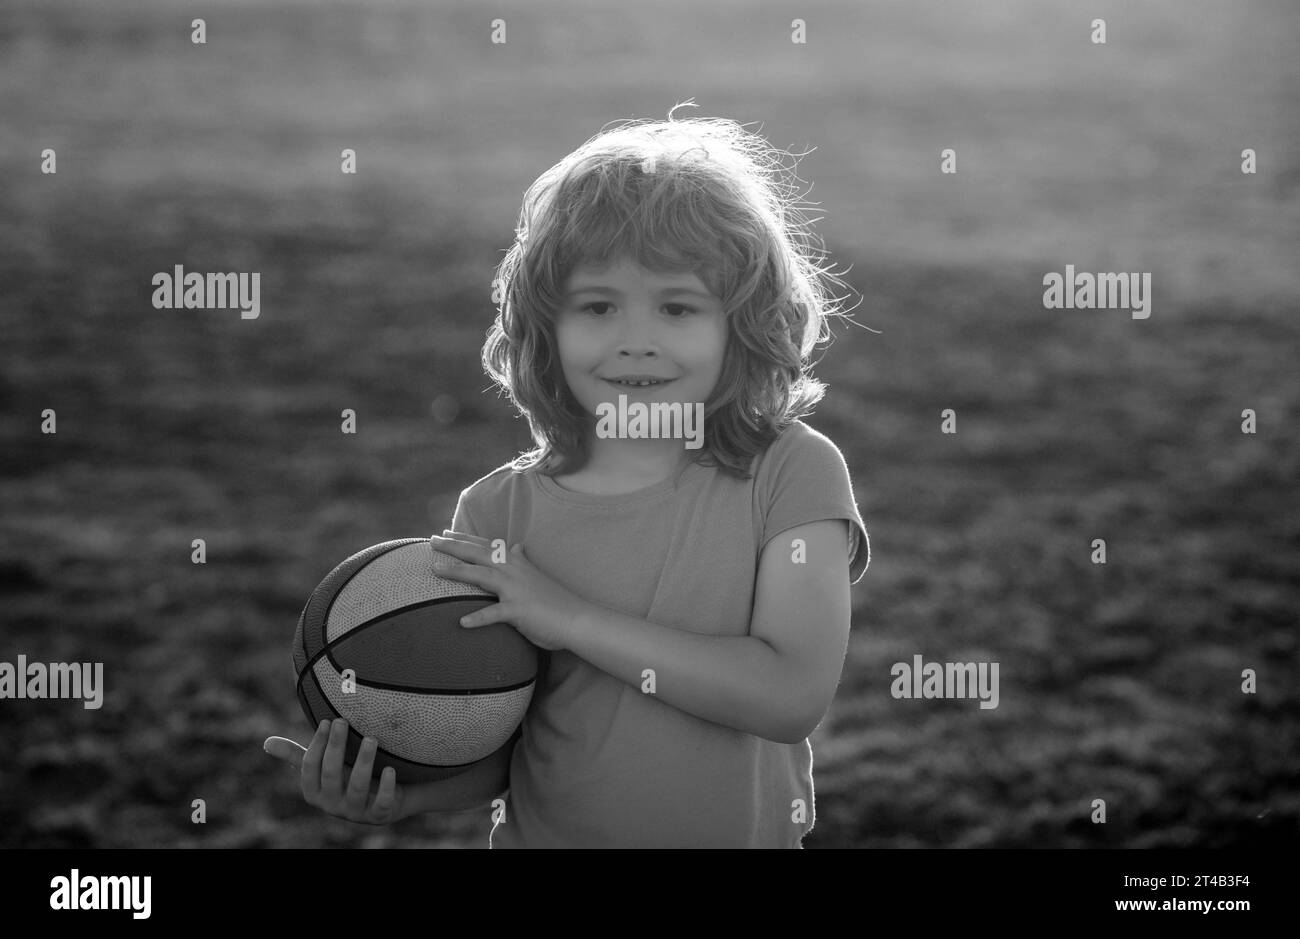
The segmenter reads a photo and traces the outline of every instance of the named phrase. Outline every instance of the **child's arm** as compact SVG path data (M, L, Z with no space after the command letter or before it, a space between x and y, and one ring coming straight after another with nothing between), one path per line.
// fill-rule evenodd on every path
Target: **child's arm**
M850 588L844 519L828 519L792 527L768 542L761 555L749 635L736 637L709 635L657 624L593 605L569 632L564 647L594 666L643 691L647 689L647 669L654 670L654 694L668 704L697 717L778 742L798 743L811 733L828 710L842 672L851 618ZM793 540L804 541L803 563L792 559Z

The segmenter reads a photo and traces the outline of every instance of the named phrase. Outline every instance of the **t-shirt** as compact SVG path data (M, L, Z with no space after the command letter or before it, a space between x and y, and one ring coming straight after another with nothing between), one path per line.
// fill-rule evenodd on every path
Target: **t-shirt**
M860 581L869 563L869 540L856 506L847 464L834 442L801 421L794 421L751 464L749 481L692 462L676 477L628 494L606 495L578 493L531 469L518 473L503 465L461 492L451 529L523 545L528 558L540 570L587 601L655 624L719 636L749 635L760 552L768 540L793 526L825 519L847 519L850 583ZM815 824L811 745L807 739L795 744L776 742L694 716L600 670L567 650L541 651L537 683L512 754L506 806L489 835L489 847L797 847Z

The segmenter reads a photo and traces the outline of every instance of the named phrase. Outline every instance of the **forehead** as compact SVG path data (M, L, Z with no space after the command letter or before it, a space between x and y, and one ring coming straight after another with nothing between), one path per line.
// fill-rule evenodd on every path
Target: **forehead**
M689 269L667 272L657 272L641 266L635 259L623 258L603 265L598 265L591 262L581 262L576 265L566 280L565 287L569 290L577 289L584 285L602 285L617 281L633 284L640 283L660 287L685 287L702 288L706 285Z

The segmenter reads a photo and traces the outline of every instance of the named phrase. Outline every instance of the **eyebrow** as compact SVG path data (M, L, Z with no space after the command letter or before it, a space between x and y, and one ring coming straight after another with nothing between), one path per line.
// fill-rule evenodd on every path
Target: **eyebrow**
M621 298L623 294L614 288L592 285L590 286L578 286L565 293L565 299L584 293L593 293ZM669 287L658 291L658 296L668 296L689 295L696 296L709 301L714 299L711 294L689 287Z

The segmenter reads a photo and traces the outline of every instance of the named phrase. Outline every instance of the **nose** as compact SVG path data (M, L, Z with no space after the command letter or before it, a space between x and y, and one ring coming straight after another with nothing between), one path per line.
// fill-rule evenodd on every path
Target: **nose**
M653 315L639 312L624 318L623 325L617 344L618 354L622 357L644 354L653 356L658 354L658 339Z

